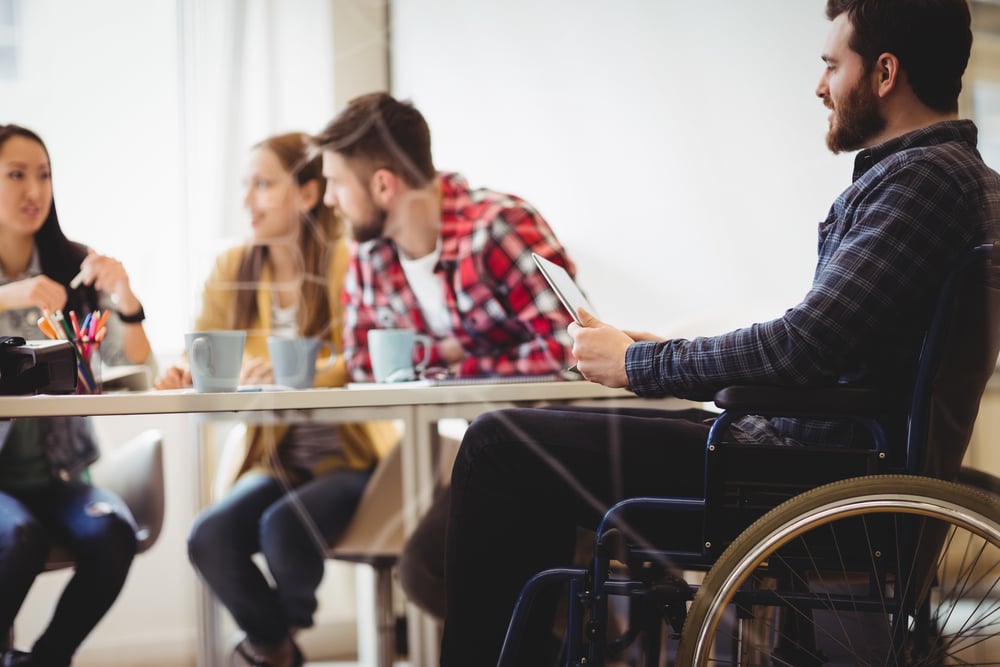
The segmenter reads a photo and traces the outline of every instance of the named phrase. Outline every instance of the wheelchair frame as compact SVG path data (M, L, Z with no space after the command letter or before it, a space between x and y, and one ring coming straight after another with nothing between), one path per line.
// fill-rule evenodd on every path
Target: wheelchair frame
M1000 642L1000 484L987 474L961 475L959 469L983 389L995 366L1000 339L1000 242L978 246L964 256L942 285L922 348L912 393L905 443L892 444L880 420L890 403L877 390L863 388L730 387L716 395L716 404L724 410L713 426L707 444L704 498L650 497L625 499L608 510L598 527L592 567L549 569L526 582L514 610L498 665L515 666L517 647L532 601L541 590L557 584L568 585L570 599L562 665L596 667L641 636L645 665L662 664L664 621L680 640L674 665L727 665L832 666L816 640L832 642L837 650L870 651L842 664L917 665L974 664L954 661L953 653L989 640ZM723 437L733 420L745 414L852 419L872 433L872 449L726 445ZM934 413L932 393L949 390L938 386L940 369L956 365L948 350L961 344L949 335L968 322L970 315L986 334L972 354L959 358L971 375L976 404L955 417L963 428L949 433L947 420ZM666 550L638 543L629 518L641 510L701 516L701 542ZM953 636L946 633L961 600L946 598L952 560L964 548L959 595L981 595L973 613ZM846 618L868 613L883 645L875 649L855 649ZM615 640L606 636L610 599L618 597L629 600L629 628ZM971 280L990 298L978 305L956 306ZM683 572L707 571L700 586L684 581ZM627 563L629 576L613 575L613 562ZM947 619L936 615L931 603L950 605ZM840 630L825 630L814 619L823 617ZM949 442L949 456L940 455L942 438ZM734 615L734 635L722 629ZM974 486L944 481L957 476ZM801 476L796 481L786 472L790 466ZM779 579L792 587L781 590Z

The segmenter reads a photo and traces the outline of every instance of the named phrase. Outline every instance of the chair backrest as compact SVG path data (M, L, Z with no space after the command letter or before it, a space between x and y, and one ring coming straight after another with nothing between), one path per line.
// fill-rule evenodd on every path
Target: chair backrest
M95 467L93 477L94 483L118 494L129 508L137 524L138 552L142 552L150 548L158 538L163 524L165 502L164 477L162 451L163 435L159 430L149 429L130 439L101 459Z
M906 466L908 472L953 480L957 475L970 440L986 384L995 372L1000 343L1000 241L976 247L965 256L944 284L938 298L933 318L923 343L909 416Z
M402 458L400 446L395 446L378 464L360 500L356 511L340 539L329 552L330 557L353 562L364 562L395 561L402 549L405 541L404 520L404 507L402 495Z
M216 468L213 479L212 488L212 501L216 502L225 496L238 477L248 452L249 446L246 435L247 429L245 423L239 422L230 427L224 439L216 461Z

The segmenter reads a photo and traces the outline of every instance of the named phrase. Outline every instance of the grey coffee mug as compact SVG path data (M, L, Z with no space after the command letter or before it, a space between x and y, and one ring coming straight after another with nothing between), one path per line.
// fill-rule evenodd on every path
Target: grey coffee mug
M334 365L337 355L330 342L316 337L295 337L291 338L271 336L266 339L273 370L275 384L300 389L314 387L316 370L324 370ZM329 360L325 362L321 368L317 369L317 359L320 349L326 349L329 355Z
M368 349L374 378L376 382L380 382L415 379L427 365L431 355L432 341L429 336L406 329L373 329L367 333ZM423 352L419 361L414 365L414 350L419 343Z
M194 387L197 392L228 392L236 390L239 382L246 337L246 331L230 331L204 331L185 333L185 344Z

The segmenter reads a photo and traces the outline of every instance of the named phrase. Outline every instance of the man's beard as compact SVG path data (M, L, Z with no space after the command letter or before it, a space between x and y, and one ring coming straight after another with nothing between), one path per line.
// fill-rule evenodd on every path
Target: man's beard
M369 213L363 221L357 221L347 220L352 238L359 243L363 243L383 237L387 216L387 211L381 209L373 202L371 202Z
M858 83L834 109L834 117L826 138L827 147L835 154L845 151L852 151L867 147L869 141L885 129L886 121L880 114L877 95L871 88L867 77L862 77Z

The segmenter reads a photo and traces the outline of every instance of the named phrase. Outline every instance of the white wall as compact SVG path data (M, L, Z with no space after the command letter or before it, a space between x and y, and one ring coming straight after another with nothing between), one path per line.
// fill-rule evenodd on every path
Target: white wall
M518 193L539 207L577 263L579 281L605 319L617 325L666 333L708 334L778 315L805 295L815 262L816 228L836 196L850 183L853 155L831 156L824 143L828 113L814 92L823 68L820 57L828 25L822 0L713 0L705 3L676 0L518 0L470 2L459 0L398 0L391 11L392 89L397 96L412 99L431 124L436 166L464 172L472 184ZM999 79L994 37L979 34L966 88L971 91L973 76ZM971 114L972 100L965 98L962 111ZM997 146L997 129L985 139Z
M413 100L430 121L437 167L463 171L472 183L520 194L539 207L577 263L579 281L605 319L621 326L665 332L688 328L703 318L739 325L752 316L775 317L805 294L815 259L816 228L836 195L850 182L851 157L831 157L824 144L828 113L813 93L823 67L820 57L827 26L821 1L786 0L689 2L677 0L580 0L515 0L473 3L456 0L407 0L394 3L391 13L393 92Z

